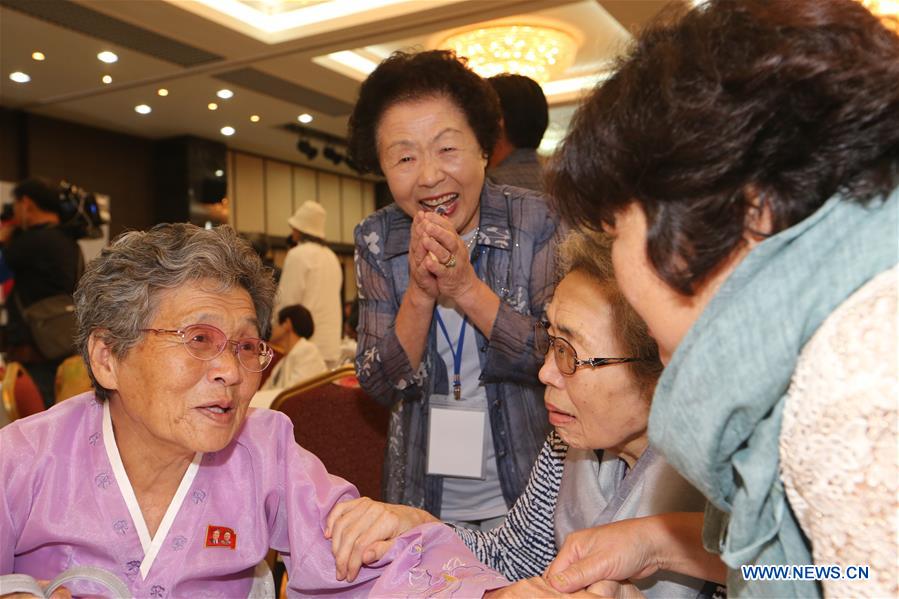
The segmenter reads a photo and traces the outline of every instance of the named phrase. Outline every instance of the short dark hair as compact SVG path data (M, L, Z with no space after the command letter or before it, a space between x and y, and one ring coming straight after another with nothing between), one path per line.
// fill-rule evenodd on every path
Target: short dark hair
M58 187L54 186L46 180L38 178L31 178L22 181L15 186L12 191L12 195L17 202L26 196L30 198L40 210L60 214L60 196Z
M514 74L499 74L487 80L497 94L500 102L505 134L507 138L515 147L536 149L540 144L548 125L548 103L541 87L537 82L526 76Z
M283 307L278 314L278 323L282 325L285 320L290 319L293 331L300 337L308 339L312 337L314 333L314 322L311 313L302 305L297 304Z
M647 253L656 272L673 288L689 296L744 240L748 212L755 202L765 202L773 217L773 234L809 216L839 190L851 201L865 202L892 189L899 177L899 38L858 2L851 0L733 1L713 0L685 13L677 10L667 12L636 39L628 55L620 59L613 76L599 86L577 111L549 173L549 189L561 214L569 223L595 228L615 223L615 215L636 200L647 216Z
M377 128L383 113L396 103L444 96L463 112L485 156L491 152L498 138L500 113L499 102L491 86L466 66L466 58L457 58L452 50L434 50L417 53L395 52L378 66L361 85L359 95L348 124L348 153L352 161L362 170L382 174L378 157L376 140Z

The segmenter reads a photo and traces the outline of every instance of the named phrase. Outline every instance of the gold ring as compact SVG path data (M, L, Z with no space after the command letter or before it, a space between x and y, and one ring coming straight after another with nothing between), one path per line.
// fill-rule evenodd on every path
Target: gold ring
M451 254L448 260L444 263L442 264L447 268L452 268L456 266L456 256L453 254Z

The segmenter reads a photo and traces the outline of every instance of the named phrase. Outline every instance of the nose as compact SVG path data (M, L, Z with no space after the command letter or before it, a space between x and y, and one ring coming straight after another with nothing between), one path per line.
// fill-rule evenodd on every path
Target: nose
M428 153L421 159L421 167L418 179L419 184L425 187L434 187L443 180L445 175L440 162L436 157Z
M564 378L557 366L554 353L554 349L551 347L544 357L544 361L538 373L538 378L544 385L559 388L564 387Z
M210 365L208 373L209 377L213 380L222 382L227 386L240 384L244 376L244 369L239 362L235 347L232 343L227 343L223 351L215 358L209 362Z

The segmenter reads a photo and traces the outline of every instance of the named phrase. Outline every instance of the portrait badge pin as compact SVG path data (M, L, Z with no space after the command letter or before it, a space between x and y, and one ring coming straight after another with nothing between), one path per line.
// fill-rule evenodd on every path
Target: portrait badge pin
M231 528L223 526L209 525L207 529L205 544L206 547L214 547L236 549L237 541L237 535Z

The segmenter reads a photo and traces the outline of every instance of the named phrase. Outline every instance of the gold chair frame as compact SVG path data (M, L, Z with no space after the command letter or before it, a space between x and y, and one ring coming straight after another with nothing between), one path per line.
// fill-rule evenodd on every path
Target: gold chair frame
M341 366L303 381L292 387L286 389L279 393L272 402L270 409L275 410L279 410L282 404L292 396L350 376L355 376L355 366L351 364L349 365Z

